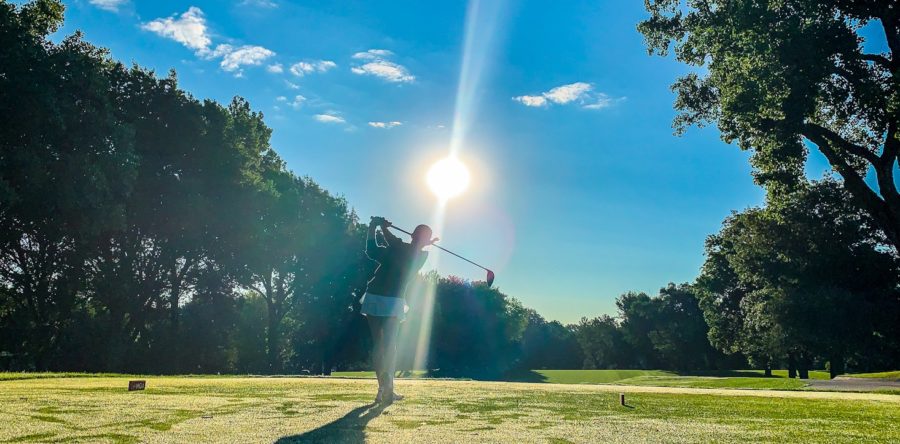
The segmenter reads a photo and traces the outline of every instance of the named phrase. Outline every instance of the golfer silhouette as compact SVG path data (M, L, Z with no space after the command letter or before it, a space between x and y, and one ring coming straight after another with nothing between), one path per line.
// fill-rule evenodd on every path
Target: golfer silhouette
M361 300L361 312L367 319L373 338L374 345L373 360L379 387L375 402L389 404L403 397L394 392L394 378L397 349L397 338L400 323L404 321L408 307L405 302L405 292L408 284L426 261L428 253L421 249L433 243L431 228L426 225L418 225L413 232L411 243L406 243L388 231L391 226L390 222L381 217L372 217L368 230L365 252L368 258L378 263L373 276L368 282L366 291ZM378 242L380 232L382 243Z

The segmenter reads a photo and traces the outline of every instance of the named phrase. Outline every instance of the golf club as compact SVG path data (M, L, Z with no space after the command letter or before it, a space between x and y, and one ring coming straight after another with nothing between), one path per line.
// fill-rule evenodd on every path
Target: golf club
M465 261L480 268L484 269L487 273L486 280L488 287L491 287L495 277L495 275L493 271L462 256L447 249L432 243L432 245L441 250ZM388 226L397 230L410 236L412 236L412 233L396 226L392 224Z

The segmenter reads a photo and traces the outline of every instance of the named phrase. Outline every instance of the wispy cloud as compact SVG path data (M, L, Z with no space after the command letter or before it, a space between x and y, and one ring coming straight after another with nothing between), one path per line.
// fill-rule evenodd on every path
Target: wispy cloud
M296 90L300 89L300 86L294 83L287 80L285 80L285 84L289 89Z
M241 6L245 6L270 9L272 8L276 8L280 5L272 0L242 0L240 3Z
M381 49L370 49L364 52L358 52L353 55L352 58L357 59L371 60L376 59L385 58L393 55L392 51Z
M576 82L570 84L558 86L551 89L538 95L525 95L513 97L513 100L530 107L545 107L551 104L565 105L573 103L578 103L583 109L600 109L609 107L626 99L625 97L613 98L604 93L594 91L594 85L584 82Z
M114 12L118 12L119 8L124 5L128 3L128 0L89 0L89 3L101 9L108 11Z
M339 116L339 114L335 111L327 111L322 114L317 114L313 116L314 119L322 123L337 124L342 124L347 123L345 119Z
M242 76L241 66L255 66L260 65L266 60L274 56L275 52L261 46L251 45L233 46L229 44L220 44L211 50L212 40L209 34L204 13L201 9L193 6L180 15L176 14L169 17L155 19L142 25L142 29L173 40L194 51L197 56L209 59L221 58L220 65L226 72L232 72L238 77Z
M283 65L279 63L275 63L277 64L268 65L266 69L268 72L278 74L283 72Z
M625 101L628 97L619 97L615 98L611 97L604 93L596 94L594 102L582 106L585 109L601 109L613 106L621 102Z
M367 51L355 53L352 57L358 60L363 60L368 61L361 65L351 67L351 71L356 74L363 75L370 75L378 77L389 82L401 83L414 82L415 76L410 73L407 68L401 65L385 59L394 55L390 50L376 49L371 49Z
M335 62L328 60L317 60L319 61L299 62L290 67L290 72L297 76L303 76L307 74L316 72L323 73L338 66Z
M300 109L306 101L306 97L300 95L296 95L293 99L289 101L287 97L283 96L279 96L275 99L279 102L285 103L295 109Z
M368 122L368 125L375 128L386 129L390 129L402 125L402 122L396 121L384 122L377 121L373 122Z

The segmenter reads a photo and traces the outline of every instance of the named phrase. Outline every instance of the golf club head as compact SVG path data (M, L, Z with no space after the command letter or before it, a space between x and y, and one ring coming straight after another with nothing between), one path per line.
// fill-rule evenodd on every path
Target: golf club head
M487 275L486 280L488 288L489 287L491 287L494 281L495 277L495 275L493 271L489 270L487 270Z

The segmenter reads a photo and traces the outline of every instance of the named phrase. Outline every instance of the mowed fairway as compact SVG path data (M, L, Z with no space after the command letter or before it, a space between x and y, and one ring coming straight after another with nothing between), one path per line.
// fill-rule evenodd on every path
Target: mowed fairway
M434 380L401 380L398 387L408 398L381 411L369 405L376 385L371 380L327 378L148 377L146 391L126 392L127 377L96 377L88 378L53 378L0 381L0 441L21 442L340 442L386 442L402 440L413 442L660 442L896 442L900 437L900 396L880 394L689 389L683 388L511 383ZM618 406L618 392L626 393L627 407Z

